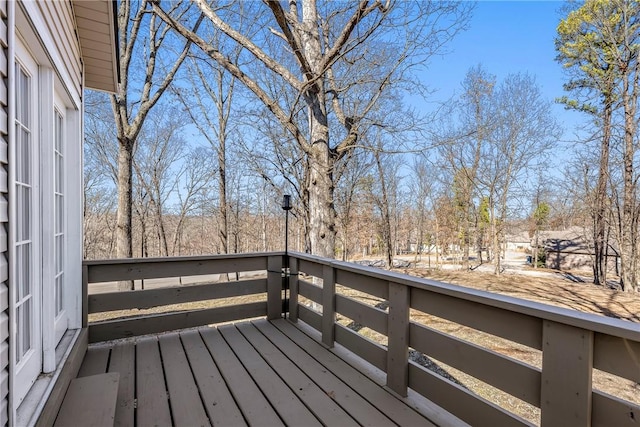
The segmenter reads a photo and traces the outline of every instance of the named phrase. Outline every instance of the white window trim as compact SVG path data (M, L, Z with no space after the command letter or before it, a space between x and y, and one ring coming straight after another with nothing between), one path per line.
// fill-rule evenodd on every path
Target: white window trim
M18 364L17 359L17 327L15 294L20 284L15 282L16 272L16 245L17 228L20 218L16 218L17 211L11 207L10 220L10 276L11 300L12 304L10 313L12 317L11 324L11 364L13 370L10 392L16 404L21 402L32 385L33 375L37 373L34 369L34 363L38 364L37 369L41 370L42 357L41 327L41 272L37 260L40 256L40 237L37 227L32 232L32 254L34 255L31 275L34 279L34 287L32 291L34 312L32 319L34 327L33 332L37 338L33 348L23 358ZM39 139L40 130L37 91L39 77L37 64L23 44L17 42L16 53L20 60L16 60L11 64L13 75L16 64L21 64L26 70L30 72L36 88L32 95L31 118L31 128L33 144L31 167L38 169L40 144ZM14 148L10 153L10 206L16 206L16 175L15 168L17 164L15 123L16 116L15 111L10 121L10 139L9 146ZM35 220L40 214L39 197L34 197L31 209L35 225ZM39 173L34 173L32 187L34 194L40 194ZM13 96L9 101L15 107L15 88ZM24 375L28 375L25 382ZM14 85L16 83L14 74Z
M55 296L52 278L54 267L53 251L54 243L54 221L52 195L54 190L53 173L53 152L54 136L52 131L53 127L54 81L53 71L49 68L40 66L40 77L39 101L40 109L40 138L41 144L40 157L41 188L40 192L42 211L40 216L42 247L40 256L42 269L42 325L41 330L43 354L43 365L42 370L45 374L55 371L55 336L53 323L55 308L51 302Z

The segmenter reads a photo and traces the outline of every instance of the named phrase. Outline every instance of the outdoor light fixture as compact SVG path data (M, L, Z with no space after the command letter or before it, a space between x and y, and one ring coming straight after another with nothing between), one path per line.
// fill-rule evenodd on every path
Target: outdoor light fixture
M291 195L284 195L282 202L282 208L285 212L285 250L283 276L283 287L285 292L283 305L282 310L284 318L287 318L288 306L289 278L289 267L288 244L288 212L292 209L291 202Z
M286 211L291 210L291 196L289 195L284 195L283 198L282 205L282 209Z

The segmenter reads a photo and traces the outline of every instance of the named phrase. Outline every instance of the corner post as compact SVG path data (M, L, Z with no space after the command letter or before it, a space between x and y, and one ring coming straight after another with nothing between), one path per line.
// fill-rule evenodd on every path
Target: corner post
M594 335L593 331L583 329L551 321L545 320L543 324L543 353L541 383L541 426L582 426L587 427L591 425L592 396L592 382Z
M282 313L282 302L283 272L282 270L283 260L282 254L277 256L269 256L267 262L267 319L272 320L280 318Z
M327 347L331 348L334 346L335 336L335 269L330 265L324 265L323 268L322 306L322 341Z
M82 279L81 302L81 322L82 328L86 328L88 325L88 266L83 263L82 268Z
M387 387L402 397L407 397L408 381L408 359L409 337L410 313L410 290L408 286L399 283L389 282L389 311L387 319L388 323L387 379Z
M298 272L298 259L290 256L289 275L289 290L290 294L289 307L289 319L294 322L298 322Z

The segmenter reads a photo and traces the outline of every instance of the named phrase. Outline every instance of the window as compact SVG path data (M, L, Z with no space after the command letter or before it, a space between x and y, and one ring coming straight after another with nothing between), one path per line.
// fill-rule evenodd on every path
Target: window
M53 198L53 211L54 215L53 234L53 259L54 257L52 276L53 274L55 333L55 344L58 343L67 328L67 323L65 305L65 254L66 250L65 231L66 208L65 199L65 129L64 122L65 118L60 108L55 108L54 113L53 170L54 179Z

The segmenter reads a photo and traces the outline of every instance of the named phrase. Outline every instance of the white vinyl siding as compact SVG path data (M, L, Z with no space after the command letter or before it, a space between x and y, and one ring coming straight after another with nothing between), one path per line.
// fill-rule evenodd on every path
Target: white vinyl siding
M76 84L75 90L80 90L82 65L80 59L80 49L75 32L72 4L70 0L63 1L40 1L36 2L45 23L55 45L55 51L59 53L62 61L61 65L65 67L67 72L71 79Z

